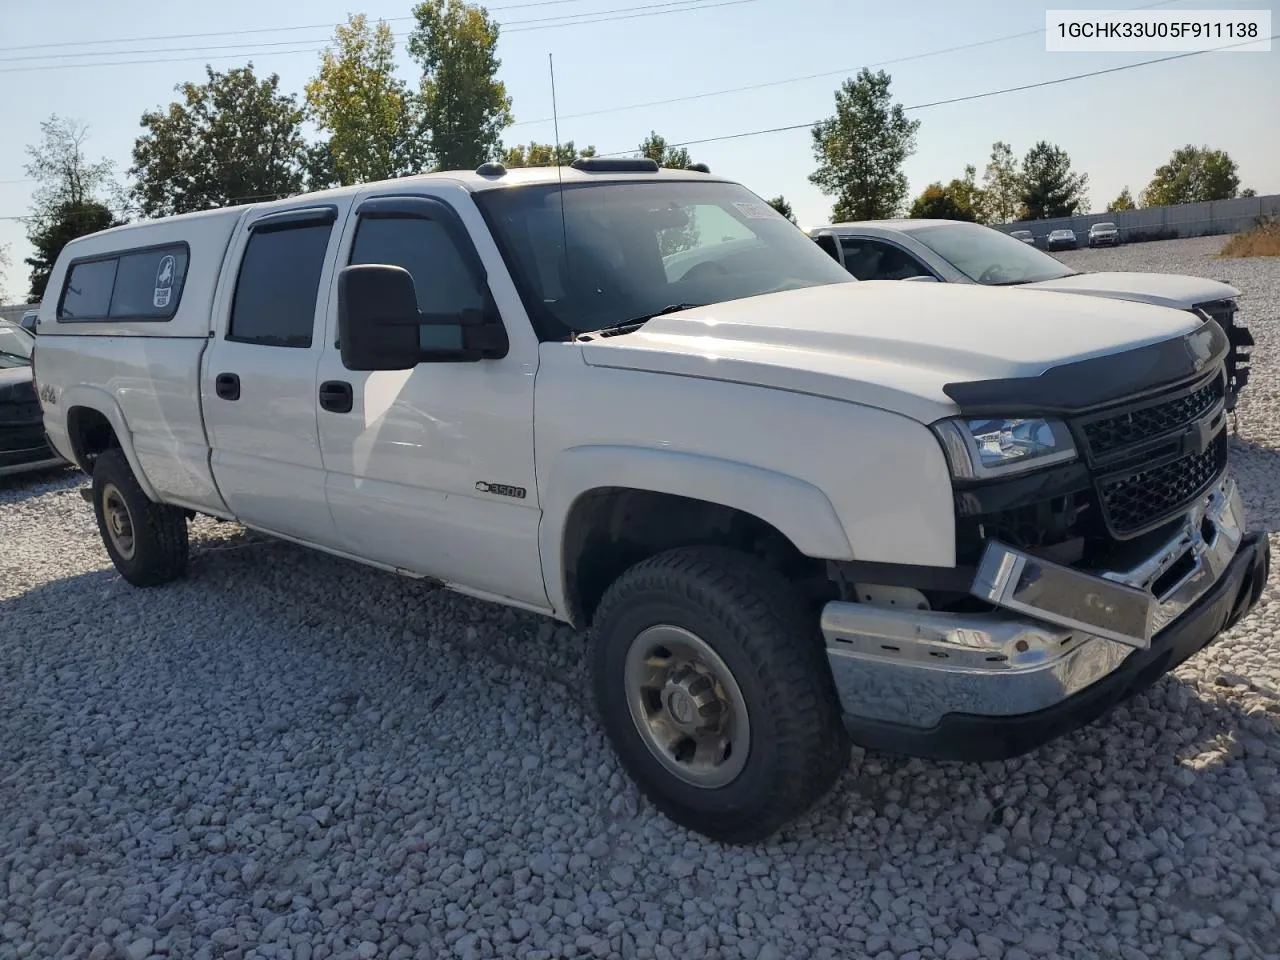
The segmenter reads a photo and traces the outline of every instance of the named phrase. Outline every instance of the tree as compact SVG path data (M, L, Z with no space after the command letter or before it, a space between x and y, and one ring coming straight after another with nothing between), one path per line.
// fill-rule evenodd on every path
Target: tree
M134 194L145 217L159 217L296 194L303 190L306 146L300 129L305 115L293 95L280 93L278 74L258 80L251 64L220 73L205 65L207 82L177 85L182 97L165 110L144 112L140 124L147 132L136 140L133 151Z
M1023 198L1027 218L1032 220L1074 216L1087 211L1088 174L1072 172L1069 156L1063 149L1046 141L1040 141L1028 151L1022 162Z
M832 217L837 221L882 219L893 216L901 210L907 196L908 182L901 166L914 151L920 121L907 119L902 105L890 102L890 75L883 71L875 73L864 67L855 78L846 80L835 94L836 114L812 127L811 135L818 168L808 179L825 194L836 196Z
M371 28L365 15L357 14L336 28L333 46L324 50L318 74L306 85L306 103L309 116L327 137L327 150L332 162L328 172L342 185L389 179L422 171L426 154L421 135L421 115L418 102L406 84L395 76L395 41L390 27L382 21ZM326 171L323 163L308 168L309 173ZM313 154L310 160L324 159Z
M780 195L768 201L768 204L784 217L794 224L798 223L791 206L783 196Z
M572 140L560 145L558 154L554 144L544 144L533 142L508 148L502 155L501 162L508 168L545 166L568 165L579 157L591 157L596 155L596 147L588 146L579 151Z
M94 200L84 200L76 202L69 201L58 206L42 219L41 224L27 235L36 255L23 260L31 268L29 302L38 302L43 298L54 264L67 243L79 237L118 225L119 221L107 205Z
M124 193L115 178L111 162L107 160L89 161L83 147L88 138L88 127L75 121L53 115L41 124L42 139L39 145L27 147L28 161L23 169L37 184L32 195L32 212L24 221L29 241L35 249L35 256L23 260L31 268L29 299L33 302L42 299L53 264L65 245L71 240L122 222L107 204L118 204Z
M638 147L638 155L656 161L660 167L675 169L686 169L691 163L690 154L686 148L669 146L665 139L655 131L651 131Z
M1125 186L1120 193L1107 207L1107 213L1115 213L1135 210L1136 208L1134 201L1128 186Z
M1242 198L1252 198L1257 196L1257 191L1253 188L1246 188L1240 191L1239 196Z
M0 244L0 303L4 302L9 298L4 285L4 278L11 264L8 244Z
M977 222L977 215L964 199L956 194L951 185L945 186L938 181L928 185L912 204L908 214L910 218L929 219L944 219ZM953 180L952 184L960 182Z
M1004 141L996 141L992 147L992 151L983 175L983 192L985 200L985 221L989 223L1008 223L1021 219L1025 211L1023 207L1024 187L1021 175L1017 168L1011 146Z
M429 136L431 153L438 170L471 169L500 154L502 131L513 122L510 96L496 75L502 61L495 55L499 29L483 8L460 0L425 0L412 9L417 25L409 37L408 50L423 70L420 88L424 129Z
M1237 196L1239 189L1238 165L1226 152L1188 144L1175 150L1168 162L1158 167L1142 195L1143 206L1157 206L1231 199Z

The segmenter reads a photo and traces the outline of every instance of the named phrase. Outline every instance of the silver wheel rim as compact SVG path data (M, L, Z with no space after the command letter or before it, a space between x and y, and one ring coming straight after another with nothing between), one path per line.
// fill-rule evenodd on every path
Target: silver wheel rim
M135 540L132 520L122 494L112 483L103 486L102 499L104 526L112 545L123 560L131 560L135 550Z
M750 750L750 724L743 694L725 662L704 640L683 628L666 624L649 627L634 639L627 653L624 671L624 688L631 716L645 745L667 770L686 783L711 790L732 782L744 768Z

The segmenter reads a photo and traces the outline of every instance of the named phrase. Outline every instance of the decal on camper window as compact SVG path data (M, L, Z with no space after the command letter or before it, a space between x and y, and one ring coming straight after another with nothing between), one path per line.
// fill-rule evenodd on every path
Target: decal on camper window
M163 309L168 307L171 298L176 266L176 259L171 255L166 255L161 260L158 267L153 295L153 306L157 309Z

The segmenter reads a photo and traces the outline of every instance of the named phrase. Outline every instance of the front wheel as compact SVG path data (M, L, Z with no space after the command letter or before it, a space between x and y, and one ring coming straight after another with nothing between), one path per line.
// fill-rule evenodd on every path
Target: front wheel
M718 841L742 844L762 841L809 808L828 791L848 762L848 743L815 618L784 579L752 556L723 548L699 547L667 551L629 568L606 592L593 624L593 684L601 720L625 768L658 809L675 822Z
M180 509L150 500L139 485L122 450L114 448L101 453L94 461L92 479L92 500L102 540L113 563L123 578L134 586L143 587L157 586L180 578L186 571L189 547L188 529L185 515Z

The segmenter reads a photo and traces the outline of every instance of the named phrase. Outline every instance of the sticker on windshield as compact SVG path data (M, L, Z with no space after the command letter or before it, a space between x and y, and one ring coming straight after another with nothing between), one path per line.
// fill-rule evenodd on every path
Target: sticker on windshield
M167 255L162 258L158 267L153 294L153 306L157 309L164 309L168 307L171 300L176 264L175 256Z
M765 203L757 202L735 202L734 205L745 218L752 219L768 219L780 216L772 207Z

